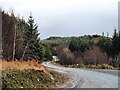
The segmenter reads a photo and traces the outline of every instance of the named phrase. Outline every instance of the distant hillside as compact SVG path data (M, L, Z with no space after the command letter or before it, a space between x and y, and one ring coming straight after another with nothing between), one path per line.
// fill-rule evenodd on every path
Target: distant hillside
M71 38L73 37L50 37L44 40L42 40L42 43L50 46L51 47L52 46L56 46L65 44L69 44L71 42Z
M93 42L94 43L98 43L99 39L103 36L97 35L90 35L92 36L88 35L84 35L86 36L72 37L74 36L70 37L50 37L46 39L42 40L43 45L44 44L47 44L51 46L49 47L53 46L57 46L67 44L65 45L69 45L72 39L74 38L78 38L83 39L81 38L89 37Z

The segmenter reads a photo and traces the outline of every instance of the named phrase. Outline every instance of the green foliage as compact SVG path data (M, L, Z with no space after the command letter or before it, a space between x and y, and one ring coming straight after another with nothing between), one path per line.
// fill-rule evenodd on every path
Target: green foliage
M3 90L16 89L20 88L24 90L25 89L29 90L30 89L34 90L33 88L37 89L41 89L40 88L44 90L44 89L48 89L54 87L58 84L62 84L66 82L67 80L68 82L68 78L63 74L52 70L50 70L50 74L54 77L54 81L49 74L44 73L44 72L39 70L35 70L31 69L32 70L6 70L2 72L2 88Z
M114 66L114 67L118 67L119 66L120 68L119 61L120 57L119 59L120 49L120 30L118 33L116 29L115 29L113 34L113 38L106 37L108 38L104 37L103 37L99 40L98 45L98 47L99 45L101 49L106 53L107 53L108 57L109 55L110 64Z
M45 53L44 57L45 59L46 57L47 61L51 61L52 59L52 54L50 49L48 45L43 45L44 47Z
M114 31L112 43L113 43L113 48L114 56L119 54L120 52L120 30L117 34L116 28Z
M69 46L69 48L72 52L76 51L79 52L79 51L83 52L88 49L89 49L89 48L91 45L92 44L91 41L90 37L86 36L85 36L81 38L73 38Z
M105 37L103 36L99 41L97 45L105 52L109 55L107 56L114 57L120 53L120 36L119 32L116 31L116 28L114 31L113 38Z
M60 37L62 38L58 37L51 37L45 40L42 40L42 43L45 44L49 45L50 48L56 46L58 46L66 44L68 45L71 41L72 38L70 37Z
M33 44L31 48L33 53L32 56L33 54L33 58L40 60L45 56L45 53L44 48L41 44L40 42L37 42Z
M52 36L46 39L47 40L52 40L59 39L63 39L60 37L56 37Z
M110 56L114 55L113 54L112 49L113 43L112 45L112 40L110 38L102 37L99 41L97 45L100 47L103 52L105 52Z
M2 88L6 90L6 88L36 88L34 87L39 88L48 88L52 86L53 85L55 85L55 83L47 73L46 75L43 71L35 70L21 70L23 71L19 70L10 70L8 71L3 71L2 75L2 77L3 75L2 80L3 83Z
M69 48L72 52L77 51L78 52L80 50L81 40L80 38L72 38L72 40L69 46Z
M48 47L43 46L40 39L40 33L38 32L38 28L37 24L35 24L33 17L30 15L28 19L28 22L26 22L22 17L22 19L18 17L15 17L13 13L12 14L11 16L6 13L3 12L2 14L3 14L2 20L3 26L3 38L2 36L3 40L3 57L4 59L8 59L10 60L12 59L13 47L14 49L13 44L15 44L15 59L20 60L20 59L24 60L33 58L35 59L39 59L39 60L44 58L45 55L45 58L49 58L51 57L47 57L49 52L51 51L46 49ZM15 43L14 41L15 38ZM16 25L16 29L15 27Z
M25 29L26 43L26 47L28 44L27 51L25 53L26 57L37 59L39 59L39 60L43 58L44 56L44 50L41 43L40 42L39 34L40 35L38 32L38 28L37 30L38 26L34 23L34 18L33 20L32 16L29 16L28 23L27 22L28 25L26 31Z
M83 52L89 49L90 46L91 48L92 43L90 37L86 36L81 39L80 50Z
M102 37L98 35L89 36L91 35L85 36L87 35L80 37L51 37L45 40L40 40L40 36L39 38L40 33L38 32L38 28L37 24L35 24L34 20L31 15L26 23L25 20L18 17L15 17L13 13L10 15L6 13L3 10L2 15L2 35L3 43L2 41L3 46L2 47L3 51L2 54L4 59L8 59L11 60L13 56L13 49L15 49L15 56L16 59L20 60L23 55L24 57L24 59L32 58L37 59L41 59L52 60L52 56L53 52L58 55L62 54L61 55L66 62L65 63L71 64L75 62L73 61L76 59L78 59L78 63L86 57L88 58L86 62L89 62L88 64L90 63L89 60L88 59L92 58L91 60L97 59L98 57L96 53L97 52L99 56L99 58L105 55L104 57L112 61L108 62L113 64L111 64L111 65L118 66L120 51L120 30L118 33L116 29L114 31L113 37L111 38L107 36L107 37L104 36L104 32ZM72 53L70 52L65 53L67 52L61 53L62 49L67 50L65 49L69 47L68 52L70 48L71 52L72 50ZM96 48L96 42L99 49L100 48L100 50L93 48L95 46ZM92 42L92 38L94 42L94 38L96 41L94 45ZM15 40L15 48L14 47L14 38ZM90 54L93 52L94 55ZM53 50L51 54L51 52L52 48ZM87 51L87 56L86 56L85 56ZM93 56L92 57L88 57L89 55L90 56ZM62 46L63 47L58 47L58 46ZM101 54L101 50L103 51ZM102 60L99 61L103 62ZM73 54L76 53L75 55ZM16 34L16 36L14 35ZM100 41L99 39L100 37ZM98 40L98 44L97 42ZM25 50L25 54L24 52ZM106 54L107 52L107 56ZM65 61L61 61L63 62ZM16 30L16 33L15 32Z

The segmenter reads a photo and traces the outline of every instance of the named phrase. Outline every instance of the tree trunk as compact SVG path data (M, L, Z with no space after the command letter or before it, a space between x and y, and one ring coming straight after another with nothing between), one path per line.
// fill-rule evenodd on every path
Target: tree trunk
M16 38L16 26L15 24L15 30L14 35L14 39L13 52L13 56L12 58L14 61L15 57L15 48L16 42L15 44Z
M21 60L23 60L27 49L29 44L29 41L26 45L24 50L22 56Z

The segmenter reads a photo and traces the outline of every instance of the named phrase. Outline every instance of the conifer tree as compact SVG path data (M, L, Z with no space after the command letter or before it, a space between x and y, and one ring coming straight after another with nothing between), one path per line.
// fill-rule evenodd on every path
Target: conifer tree
M38 33L38 28L37 24L34 23L34 19L33 19L32 15L30 15L28 21L28 28L25 32L26 38L26 42L27 40L26 45L22 56L22 60L23 60L26 53L26 57L34 58L37 59L41 59L44 55L43 54L43 50L42 46L40 42L40 38L39 37L40 33Z
M119 46L120 48L119 41L120 43L119 39L119 36L116 29L114 31L112 43L113 43L113 52L114 56L119 54Z

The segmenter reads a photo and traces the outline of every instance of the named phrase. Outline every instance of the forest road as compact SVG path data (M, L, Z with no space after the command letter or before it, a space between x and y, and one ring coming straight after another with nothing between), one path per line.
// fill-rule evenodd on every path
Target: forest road
M118 71L106 70L91 70L87 69L73 68L68 68L60 66L56 66L52 64L49 62L43 62L45 63L41 63L45 66L56 70L64 73L68 74L70 79L69 80L66 84L67 85L60 86L60 88L116 88L120 87L118 85Z

